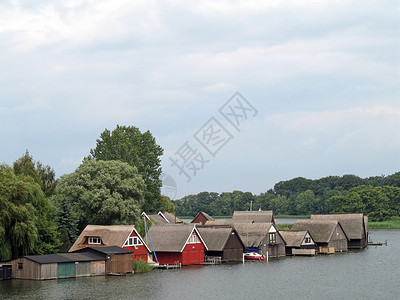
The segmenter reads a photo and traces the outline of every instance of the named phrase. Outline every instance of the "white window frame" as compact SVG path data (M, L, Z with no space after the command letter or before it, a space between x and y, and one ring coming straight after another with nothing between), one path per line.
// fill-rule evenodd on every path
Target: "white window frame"
M201 243L200 239L199 238L196 234L192 234L189 239L188 244L194 244Z
M101 244L101 238L99 237L88 237L88 244L93 244L97 245Z
M132 237L129 237L126 241L124 245L125 246L133 246L135 247L143 245L143 244L140 238L136 236Z

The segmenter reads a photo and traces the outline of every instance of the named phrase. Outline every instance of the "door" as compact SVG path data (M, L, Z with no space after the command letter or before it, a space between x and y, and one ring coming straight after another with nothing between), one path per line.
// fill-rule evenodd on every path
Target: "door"
M57 271L58 277L59 278L64 278L75 277L76 272L75 267L75 263L73 262L71 263L58 263Z

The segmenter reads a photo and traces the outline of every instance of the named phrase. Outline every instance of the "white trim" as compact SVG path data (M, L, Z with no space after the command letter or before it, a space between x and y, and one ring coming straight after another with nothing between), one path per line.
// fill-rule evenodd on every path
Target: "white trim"
M149 253L153 253L152 252L147 245L141 236L140 236L135 227L133 227L133 228L124 242L122 246L123 247L128 247L130 246L125 246L125 244L128 240L130 236L131 238L132 233L135 232L137 237L138 237L143 244L145 246Z
M161 211L159 211L158 214L159 215L168 223L171 223L169 221Z
M144 212L142 212L141 216L143 219L143 214L147 220L150 221L151 221L147 214Z
M207 251L208 249L208 248L206 244L202 238L196 227L196 225L194 225L193 228L188 237L180 252L182 253L186 245L187 245L189 240L193 233L194 232L196 232L198 237L203 245L206 249ZM183 226L185 226L184 224Z

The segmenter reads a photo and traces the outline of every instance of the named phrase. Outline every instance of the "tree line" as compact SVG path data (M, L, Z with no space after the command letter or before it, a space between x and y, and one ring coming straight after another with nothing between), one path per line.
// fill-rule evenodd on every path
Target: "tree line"
M117 126L113 131L105 130L96 142L96 147L90 150L88 155L73 173L64 175L57 179L52 168L34 160L28 151L11 166L4 164L0 165L0 261L5 261L22 255L35 254L44 254L68 251L80 232L89 224L105 225L134 224L141 230L140 215L142 211L175 210L172 202L160 192L161 157L163 151L149 131L142 133L139 129L132 126Z
M336 213L367 213L372 221L382 221L400 215L400 172L387 176L377 176L366 178L361 178L355 175L331 176L313 180L300 177L277 183L273 188L259 195L254 195L249 192L236 191L223 193L203 192L196 195L189 195L174 201L177 214L184 216L195 216L200 210L214 216L231 216L235 210L249 210L252 205L252 210L273 210L276 215L302 215Z

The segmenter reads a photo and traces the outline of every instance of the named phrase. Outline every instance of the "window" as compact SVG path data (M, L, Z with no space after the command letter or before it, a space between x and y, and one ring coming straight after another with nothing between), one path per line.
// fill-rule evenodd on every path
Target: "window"
M124 246L136 246L143 245L142 240L141 242L140 238L136 237L129 237L125 243Z
M276 233L269 233L269 244L276 244Z
M23 270L23 263L18 263L17 269L19 270Z
M189 239L188 243L191 244L196 243L200 243L200 241L196 234L192 234Z
M306 237L304 241L304 243L309 244L311 243L311 238L310 237Z
M99 237L89 237L88 240L88 244L101 244L101 238Z

